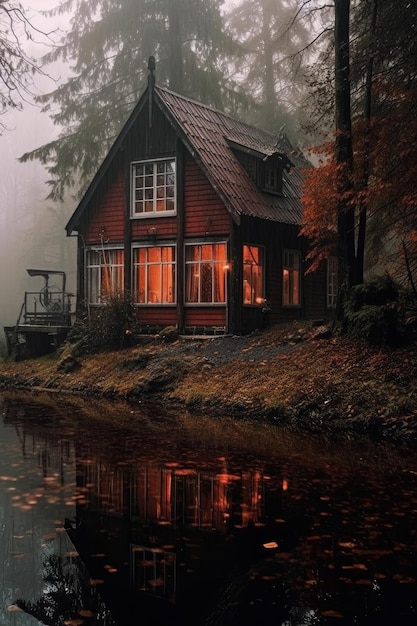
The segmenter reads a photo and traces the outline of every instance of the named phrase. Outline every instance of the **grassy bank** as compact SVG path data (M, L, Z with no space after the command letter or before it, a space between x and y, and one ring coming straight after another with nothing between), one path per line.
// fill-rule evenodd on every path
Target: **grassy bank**
M0 364L0 388L45 388L90 396L127 400L132 403L142 402L148 398L170 407L186 407L197 413L266 420L310 432L341 433L362 433L411 445L417 444L417 345L391 349L374 348L366 343L324 333L305 325L293 325L277 326L247 337L183 338L167 341L157 337L145 337L138 346L123 350L72 358L70 349L66 346L62 353L20 362L5 361Z

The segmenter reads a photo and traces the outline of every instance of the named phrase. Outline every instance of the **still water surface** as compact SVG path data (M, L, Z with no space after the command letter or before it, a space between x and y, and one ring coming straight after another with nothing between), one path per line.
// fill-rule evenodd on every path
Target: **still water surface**
M370 624L393 623L404 625L417 624L417 453L366 440L337 442L291 434L278 428L181 414L172 415L151 409L65 399L54 396L0 394L0 626L68 625L105 626L161 625L198 626Z

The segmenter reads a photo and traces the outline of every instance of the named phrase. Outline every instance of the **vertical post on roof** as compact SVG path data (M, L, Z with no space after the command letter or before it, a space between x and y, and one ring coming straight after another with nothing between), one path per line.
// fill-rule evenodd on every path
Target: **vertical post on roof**
M153 101L155 81L154 71L156 66L155 60L155 56L150 56L148 60L148 89L149 93L148 98L148 120L149 128L153 127L152 126L152 119Z

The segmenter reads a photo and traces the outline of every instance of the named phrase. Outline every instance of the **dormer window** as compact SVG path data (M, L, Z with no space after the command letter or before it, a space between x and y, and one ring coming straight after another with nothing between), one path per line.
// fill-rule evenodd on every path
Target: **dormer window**
M277 192L281 190L281 185L279 180L280 178L278 169L269 165L265 165L264 174L264 187L266 191Z
M275 154L270 157L264 158L262 162L263 176L263 182L262 187L265 192L281 194L282 190L282 171L283 167L282 160L278 155Z

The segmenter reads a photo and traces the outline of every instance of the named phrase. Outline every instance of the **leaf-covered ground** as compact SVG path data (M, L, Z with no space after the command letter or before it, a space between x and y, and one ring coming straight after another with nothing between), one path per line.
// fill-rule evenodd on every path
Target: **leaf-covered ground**
M333 335L308 326L295 324L275 327L245 337L181 338L169 342L147 336L138 346L116 352L95 354L73 360L67 347L62 354L17 362L5 361L0 364L0 388L46 388L114 399L121 399L136 403L150 398L171 407L187 407L197 412L241 418L262 419L311 432L325 432L368 433L374 436L413 445L417 442L417 345L391 349L379 349L364 343Z

